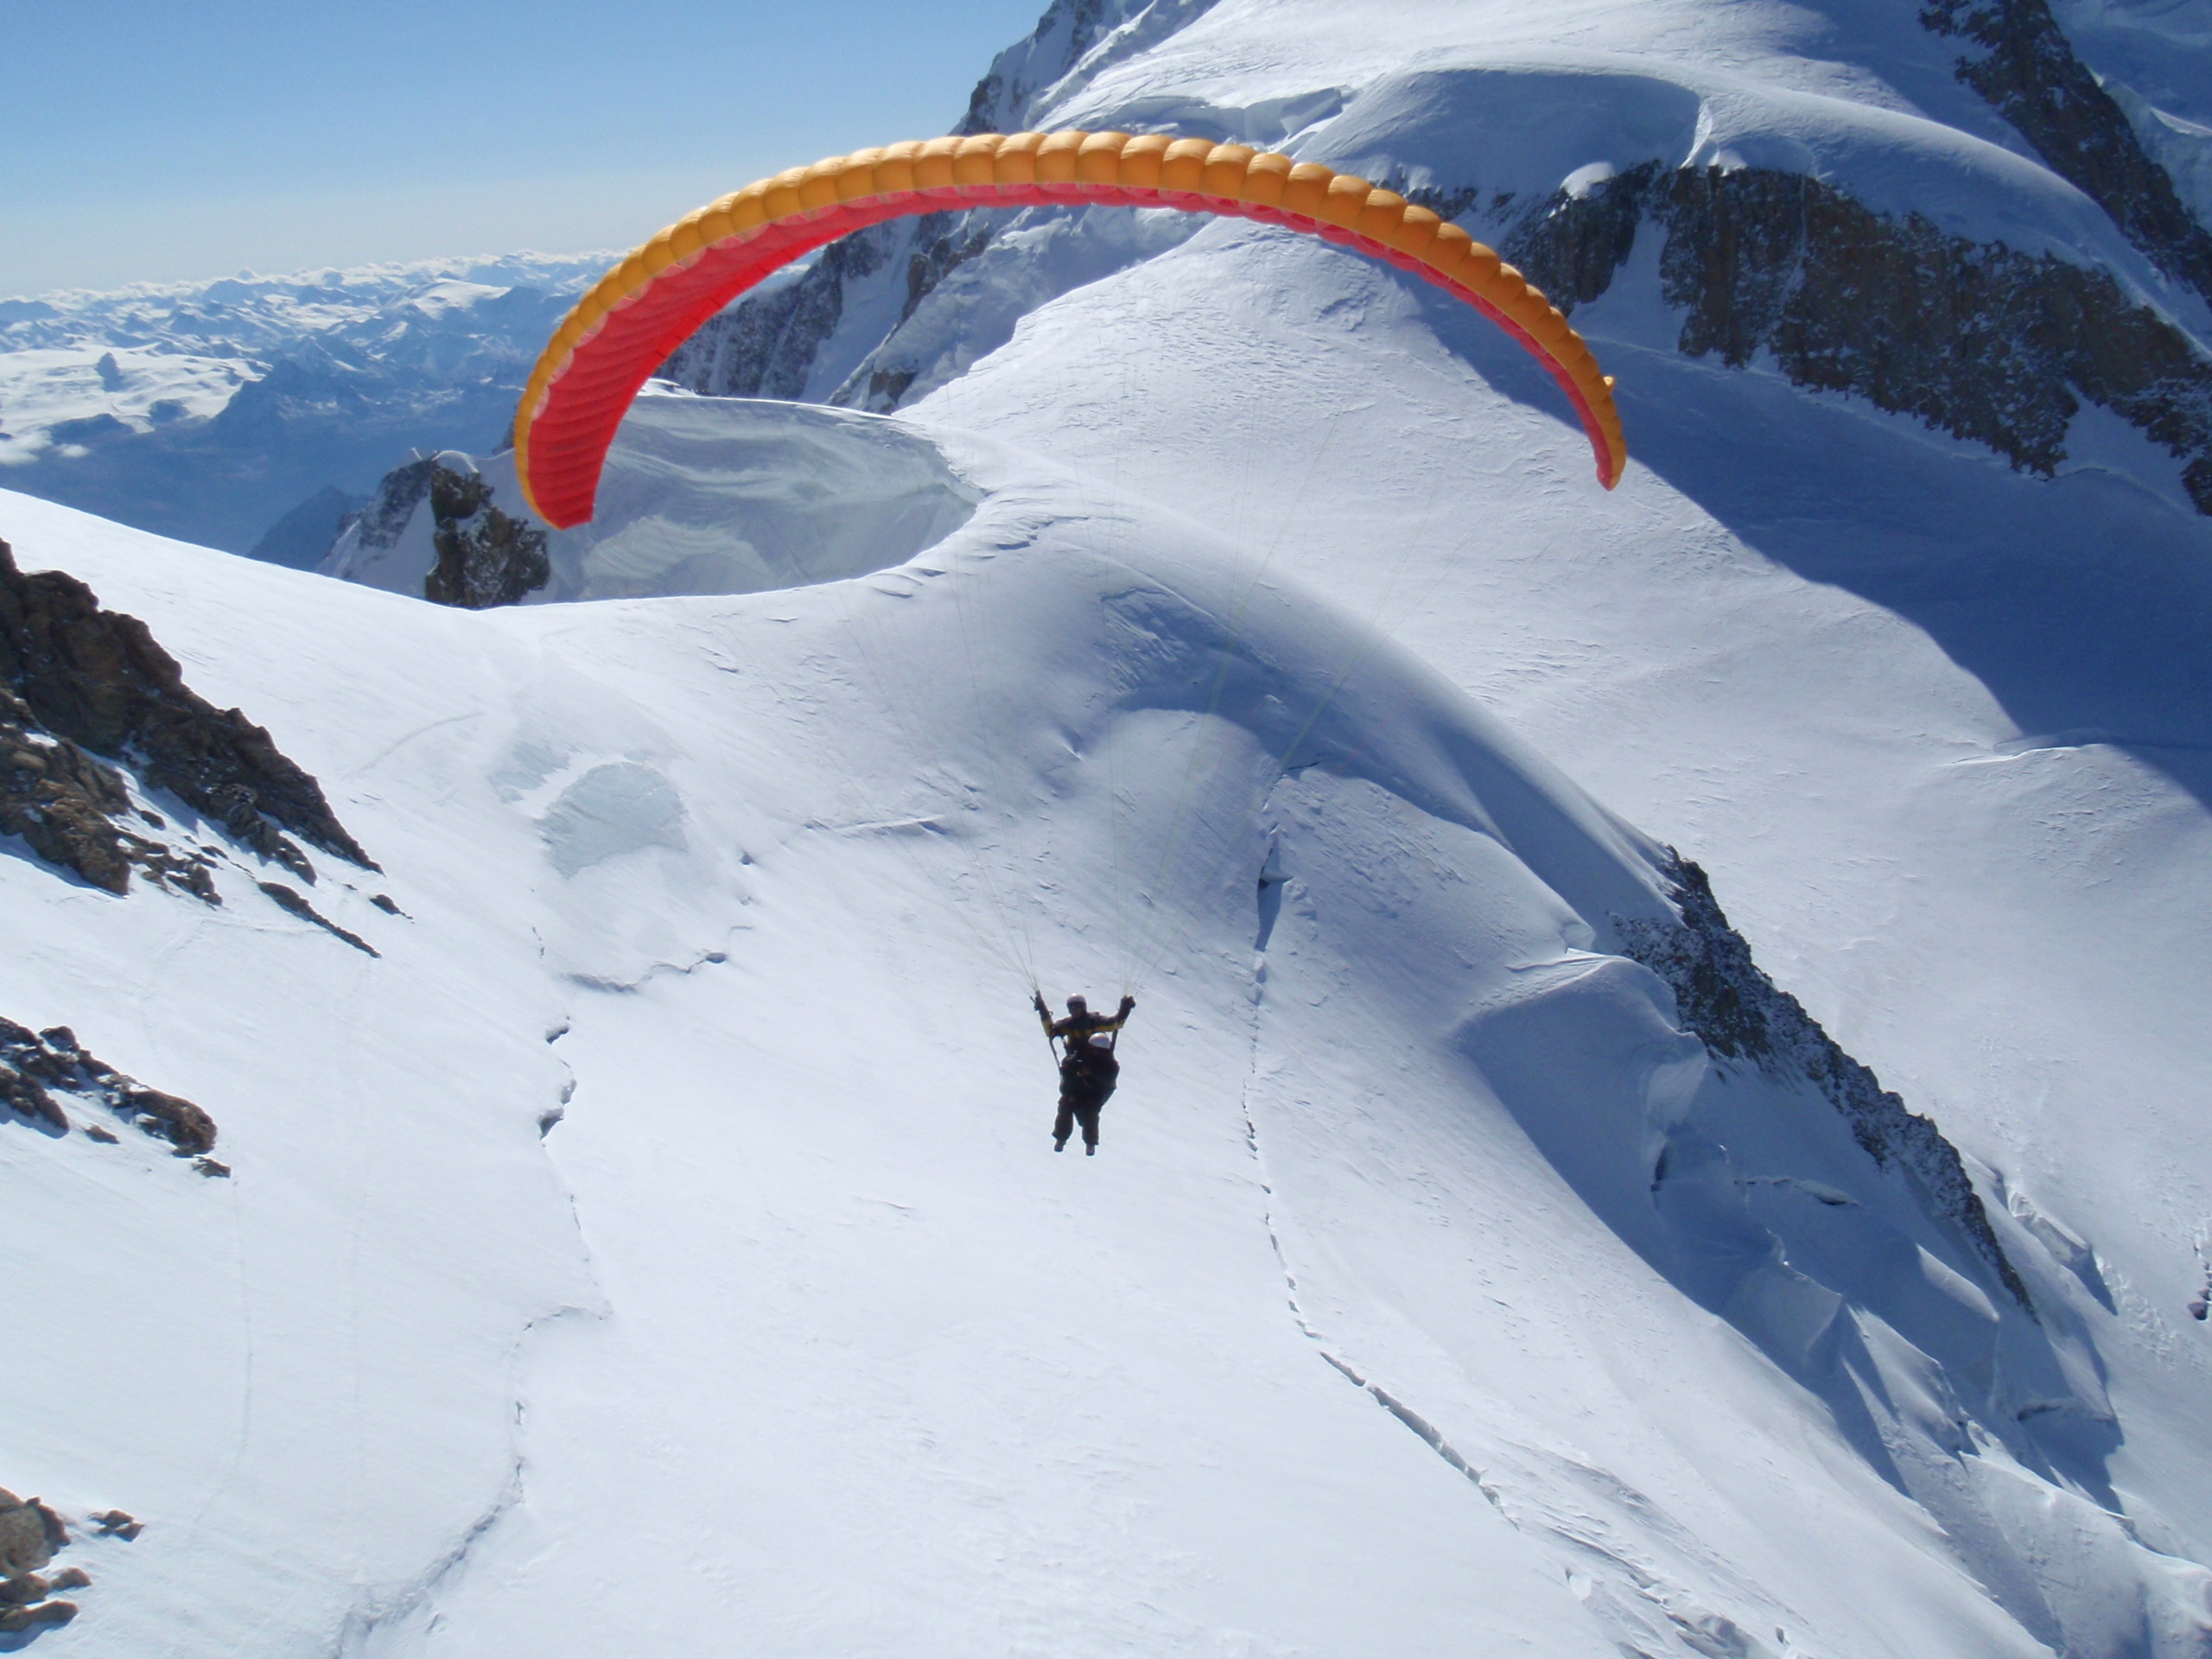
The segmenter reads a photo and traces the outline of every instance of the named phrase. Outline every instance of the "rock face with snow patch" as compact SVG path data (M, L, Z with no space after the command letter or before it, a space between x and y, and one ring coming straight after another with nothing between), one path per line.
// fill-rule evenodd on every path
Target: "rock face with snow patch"
M19 571L9 545L0 544L0 818L47 858L113 892L127 889L130 868L214 902L201 859L164 848L117 821L127 813L157 830L167 826L133 804L118 767L127 766L147 790L166 790L243 844L312 882L313 865L284 831L366 869L376 866L336 818L316 781L277 750L269 734L236 709L219 711L186 687L178 666L137 618L102 609L89 587L65 573Z
M73 1603L49 1599L64 1577L70 1580L66 1587L76 1588L91 1581L80 1570L59 1574L51 1581L41 1572L69 1541L61 1517L37 1498L19 1499L12 1493L0 1489L0 1635L20 1635L69 1623L79 1611Z
M1853 1137L1880 1167L1900 1162L1924 1185L1936 1213L1960 1228L2023 1310L2034 1316L2034 1301L1998 1238L1956 1149L1929 1119L1910 1112L1897 1093L1883 1090L1873 1072L1843 1051L1791 995L1779 989L1757 965L1745 942L1726 921L1703 869L1669 849L1663 867L1681 918L1679 928L1635 918L1617 922L1627 955L1659 974L1673 991L1682 1020L1717 1059L1747 1064L1772 1075L1802 1079L1815 1087L1849 1122Z
M179 1155L200 1159L205 1173L228 1173L225 1167L204 1158L215 1144L217 1131L213 1119L194 1103L148 1086L110 1066L84 1049L70 1028L58 1026L39 1033L0 1018L0 1100L16 1112L66 1133L71 1121L53 1096L56 1091L101 1106L122 1121L171 1143ZM95 1138L103 1138L96 1128L87 1127Z
M1572 194L1563 191L1508 239L1504 251L1567 311L1601 297L1634 253L1641 225L1650 223L1665 238L1658 258L1664 299L1683 313L1679 349L1740 369L1768 360L1799 385L1852 394L1996 450L2017 467L2049 478L2068 457L2068 429L2086 400L2106 406L2183 461L2183 479L2200 512L2212 513L2212 364L2173 321L2132 298L2107 270L1949 234L1922 215L1885 216L1818 178L1760 168L1665 170L1648 162Z
M2120 104L2076 55L2045 0L1931 0L1921 11L1922 24L1937 35L1963 38L1980 51L1960 59L1955 72L2024 137L2048 165L2096 200L2134 244L2168 275L2212 298L2212 238L2183 204L2167 170L2148 154Z
M1096 217L1055 209L1005 213L938 212L867 229L833 243L804 270L744 298L709 321L670 359L660 373L690 390L707 395L810 399L883 413L927 393L1007 338L1020 315L1054 295L1174 245L1193 229L1177 214L1147 215L1140 226L1117 211ZM1001 54L974 89L956 132L1019 131L1049 102L1074 95L1103 69L1181 29L1211 9L1217 0L1053 0L1028 39ZM950 278L1010 241L1014 246L985 280L929 306Z
M433 537L438 563L424 581L424 597L435 602L474 610L515 603L544 586L551 572L546 556L546 531L524 517L512 516L492 503L492 490L480 476L441 467L433 463L428 493L436 528Z

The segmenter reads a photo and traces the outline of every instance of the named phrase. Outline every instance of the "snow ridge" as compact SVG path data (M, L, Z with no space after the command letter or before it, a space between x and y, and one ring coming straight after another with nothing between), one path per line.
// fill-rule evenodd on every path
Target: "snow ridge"
M1880 1167L1897 1159L1925 1184L1938 1212L1961 1228L2029 1318L2039 1318L2027 1287L1999 1240L1956 1149L1930 1120L1910 1112L1897 1094L1882 1089L1873 1072L1844 1052L1806 1012L1796 998L1779 989L1752 959L1748 945L1726 919L1704 871L1669 848L1662 867L1681 915L1679 928L1637 918L1614 918L1627 955L1660 975L1673 991L1684 1023L1718 1059L1748 1061L1767 1075L1809 1082L1849 1122L1853 1137Z

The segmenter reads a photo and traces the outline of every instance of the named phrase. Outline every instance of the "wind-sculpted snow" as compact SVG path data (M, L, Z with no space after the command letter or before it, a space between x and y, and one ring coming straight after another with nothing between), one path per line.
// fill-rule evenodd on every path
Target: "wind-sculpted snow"
M238 1424L250 1351L253 1426L163 1440L33 1427L17 1477L147 1516L159 1572L86 1592L78 1630L226 1653L245 1614L365 1653L831 1652L1465 1653L1470 1641L1551 1655L2192 1654L2207 1629L2187 1522L2134 1494L2136 1437L2181 1453L2113 1277L2007 1173L1983 1174L1993 1259L1912 1158L1880 1158L1807 1076L1713 1064L1663 981L1619 951L1680 926L1668 859L1393 641L1290 580L1264 518L1236 536L957 428L662 397L699 454L787 444L893 481L919 453L965 491L962 518L903 563L781 589L461 612L195 553L9 497L10 528L174 638L217 696L283 683L296 747L387 864L394 906L357 924L376 961L318 931L208 931L190 901L86 910L0 864L26 944L0 971L10 1006L159 1043L161 1074L220 1116L235 1178L169 1195L98 1259L101 1321L35 1345L0 1389L100 1389L118 1425L148 1412L105 1332L194 1356L162 1384L202 1422ZM1051 992L1139 993L1098 1159L1053 1156L1050 1071L1024 1009L1032 970ZM68 1136L5 1176L38 1218L118 1215ZM1419 543L1381 549L1338 526L1376 587L1396 592ZM728 467L663 477L664 514L716 499ZM148 996L108 993L118 963L146 963ZM404 1321L397 1348L343 1338Z
M0 1137L0 1184L23 1236L67 1241L67 1292L41 1300L0 1370L13 1482L54 1503L94 1574L66 1640L121 1651L411 1654L1457 1655L2198 1659L2212 1641L2212 1392L2201 1034L2212 984L2212 540L2173 455L2094 399L2050 431L2049 478L1847 387L1806 388L1770 353L1688 356L1655 235L1576 314L1618 369L1639 465L1600 499L1528 368L1387 271L1242 226L1167 240L1102 213L983 229L962 215L818 267L699 358L761 390L902 405L899 419L655 395L632 420L630 505L526 597L613 596L467 612L416 601L447 536L514 575L497 458L433 454L363 518L356 584L308 581L0 497L0 533L154 626L204 696L257 711L391 873L384 903L327 876L315 901L377 957L216 874L247 905L77 887L29 858L0 858L0 1007L183 1092L221 1122L231 1181L26 1122ZM989 124L1169 121L1373 168L1500 238L1644 167L1718 196L1812 175L1849 211L2106 283L2195 350L2202 310L1952 71L1961 46L1897 7L1067 3L1001 65ZM1033 972L1050 994L1139 995L1097 1159L1052 1154L1052 1073L1025 1007ZM2125 33L2186 30L2178 14L2109 7L2081 52L2100 71ZM1698 994L1704 969L1765 1020L1765 1068ZM2170 110L2193 71L2122 66ZM128 1547L85 1523L119 1503L149 1522ZM1646 830L1712 873L1707 905Z
M454 453L418 459L389 475L370 508L340 537L322 569L348 580L467 607L581 599L748 592L843 578L902 563L957 529L973 512L976 495L925 434L905 423L839 411L648 392L639 399L608 458L595 518L569 531L548 531L530 516L516 483L512 451L479 461Z

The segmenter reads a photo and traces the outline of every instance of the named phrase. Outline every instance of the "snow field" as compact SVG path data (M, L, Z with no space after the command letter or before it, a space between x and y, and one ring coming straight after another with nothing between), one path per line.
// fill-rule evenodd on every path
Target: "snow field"
M1897 1376L1937 1400L2018 1336L1973 1255L1854 1152L1825 1102L1709 1071L1654 977L1605 954L1615 916L1662 916L1649 846L1397 647L1289 585L1265 517L1225 541L1109 482L1059 474L1007 447L941 430L950 469L982 503L950 539L894 570L787 591L459 614L181 549L14 499L10 529L27 561L65 563L175 645L203 694L270 715L374 855L411 923L379 918L371 937L415 986L290 918L256 918L314 965L278 982L220 956L251 911L73 893L99 919L41 945L45 1001L100 1047L104 960L156 963L131 1001L233 1033L195 1067L113 1057L214 1111L238 1174L179 1193L213 1258L212 1203L252 1212L303 1262L397 1247L412 1275L302 1284L252 1381L202 1359L200 1511L136 1503L171 1578L143 1592L140 1629L205 1576L252 1588L281 1560L293 1625L361 1653L656 1650L733 1643L753 1653L1456 1652L1705 1651L1717 1641L1747 1654L2037 1651L2026 1625L2107 1652L2162 1618L2185 1641L2190 1594L2107 1543L2088 1599L1972 1580L2054 1535L2033 1513L1960 1537L2008 1453L1965 1402L1897 1412ZM1056 996L1135 971L1144 997L1097 1160L1049 1152L1051 1073L1023 1009L1028 963ZM1854 1346L1893 1328L1891 1410L1867 1433L1965 1481L1947 1547L1851 1427ZM411 1497L300 1520L316 1465L235 1421L323 1421L348 1363L360 1381L330 1461ZM415 1297L437 1310L390 1372L324 1334L376 1328ZM124 1327L105 1315L43 1356L41 1381L73 1376ZM245 1349L243 1314L207 1306L181 1352ZM336 1059L354 1108L308 1118L295 1102ZM1662 1146L1705 1160L1655 1207L1649 1161ZM1820 1255L1803 1216L1834 1210L1823 1191L1866 1211ZM382 1141L363 1125L391 1092L420 1118ZM2051 1295L2048 1254L2008 1222L2007 1241ZM279 1125L301 1150L273 1175L255 1157ZM236 1529L230 1554L202 1541L203 1513ZM39 1455L85 1479L60 1434ZM92 1613L54 1641L102 1639Z
M2212 1193L2192 1154L2207 962L2203 734L2190 688L2204 681L2202 524L2158 491L2159 465L2088 467L2044 484L1898 419L1639 347L1664 315L1633 271L1577 317L1623 378L1637 470L1611 498L1583 487L1570 433L1539 381L1482 329L1355 261L1229 227L1033 313L1010 346L916 410L917 420L1025 435L1059 460L1267 548L1275 569L1368 615L1380 613L1406 645L1506 716L1640 826L1706 863L1764 964L1915 1109L1931 1114L2017 1205L2091 1230L2113 1306L2093 1314L2124 1434L2111 1471L2157 1548L2197 1557L2208 1476L2195 1427L2208 1357L2181 1311L2202 1285L2202 1236ZM1147 442L1115 440L1139 410ZM1267 441L1250 441L1252 410L1267 410Z

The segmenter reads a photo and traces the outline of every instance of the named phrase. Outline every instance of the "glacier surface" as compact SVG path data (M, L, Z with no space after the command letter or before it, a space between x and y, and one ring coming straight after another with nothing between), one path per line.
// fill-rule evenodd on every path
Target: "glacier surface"
M887 265L812 357L816 396L915 368L896 417L653 394L620 442L609 519L555 557L557 601L461 613L416 601L426 546L340 584L170 543L21 495L0 495L0 535L149 623L206 696L267 722L387 872L396 916L327 874L315 898L383 959L264 907L78 888L10 848L0 1014L53 1025L214 1114L230 1180L76 1135L0 1135L10 1211L55 1255L0 1389L15 1433L3 1478L79 1517L120 1505L147 1530L74 1546L95 1580L51 1653L1640 1655L1821 1659L1951 1654L2196 1659L2212 1647L2212 1356L2201 1319L2212 1236L2201 1060L2211 976L2212 540L2161 450L2085 414L2070 464L2046 480L1864 402L1681 356L1648 249L1577 319L1619 378L1636 463L1601 496L1551 388L1483 324L1345 254L1246 225L1103 238L1037 217L942 280L902 321ZM990 122L1151 120L1403 165L1408 184L1536 192L1637 160L1816 168L1896 207L2111 269L2188 327L2198 307L1952 78L1941 41L1866 6L1131 4L1061 5L978 92ZM1768 973L1955 1147L2017 1290L1921 1173L1873 1155L1812 1077L1701 1043L1637 941L1677 926L1666 846L1700 863ZM1051 1070L1023 1007L1033 977L1051 992L1140 993L1098 1159L1050 1152ZM2186 9L2107 8L2099 29L2186 29Z

